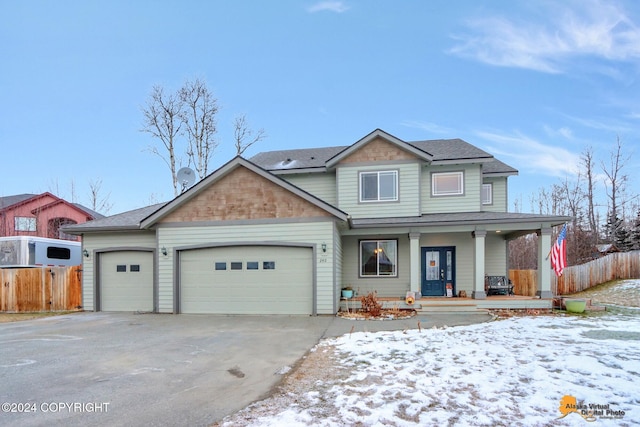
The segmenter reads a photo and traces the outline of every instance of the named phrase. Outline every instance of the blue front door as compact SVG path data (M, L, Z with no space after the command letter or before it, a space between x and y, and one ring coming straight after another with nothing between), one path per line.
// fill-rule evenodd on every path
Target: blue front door
M422 273L421 286L421 294L424 296L447 296L447 288L449 288L451 296L455 294L455 247L423 247L421 251L422 255L421 269Z

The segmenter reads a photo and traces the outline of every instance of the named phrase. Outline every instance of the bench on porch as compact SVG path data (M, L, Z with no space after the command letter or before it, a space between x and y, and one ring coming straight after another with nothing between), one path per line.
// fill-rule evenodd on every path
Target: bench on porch
M511 281L505 276L485 276L485 291L487 295L514 295L513 289L514 287Z

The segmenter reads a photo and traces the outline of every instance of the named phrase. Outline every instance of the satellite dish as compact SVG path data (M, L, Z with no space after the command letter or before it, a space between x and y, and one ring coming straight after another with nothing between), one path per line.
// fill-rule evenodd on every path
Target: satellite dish
M180 184L182 189L181 192L183 192L190 187L195 183L195 174L193 170L187 167L182 167L177 173L177 179Z

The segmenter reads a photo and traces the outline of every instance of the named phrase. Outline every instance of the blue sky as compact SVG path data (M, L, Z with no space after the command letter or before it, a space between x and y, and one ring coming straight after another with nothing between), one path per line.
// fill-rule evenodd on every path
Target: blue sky
M212 163L215 169L234 157L232 118L244 113L253 129L264 128L268 137L246 153L248 158L260 151L305 147L349 145L378 127L406 141L459 137L489 152L521 172L510 180L510 210L518 199L523 211L531 211L530 196L564 179L573 179L581 151L592 145L597 161L606 160L619 135L630 158L626 171L630 176L628 194L640 194L637 156L640 145L640 3L633 1L479 1L471 0L345 1L288 0L272 1L0 1L0 137L3 179L0 183L0 196L51 191L67 199L89 204L89 181L102 180L103 195L109 194L113 214L173 198L170 174L163 161L146 150L154 141L142 129L142 108L154 83L175 91L186 79L203 78L219 100L219 146ZM603 183L599 184L601 202L605 201Z

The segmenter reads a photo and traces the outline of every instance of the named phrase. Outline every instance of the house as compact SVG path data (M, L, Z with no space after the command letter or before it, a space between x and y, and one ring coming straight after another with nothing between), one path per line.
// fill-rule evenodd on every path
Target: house
M77 236L65 234L61 228L66 225L79 224L96 219L104 218L101 214L78 204L68 202L48 192L40 194L24 194L0 197L0 237L19 236L33 236L58 239L77 240Z
M378 129L348 146L263 152L249 159L236 157L170 202L64 228L66 232L83 235L84 257L83 299L85 310L136 310L177 313L332 314L338 311L341 287L349 285L363 294L376 289L380 297L403 297L409 290L433 297L445 296L448 287L453 295L462 290L477 300L486 299L484 275L507 275L507 241L530 232L539 234L538 297L551 298L549 261L545 257L551 246L552 227L567 222L567 217L507 212L507 180L518 172L486 152L460 139L407 142Z

